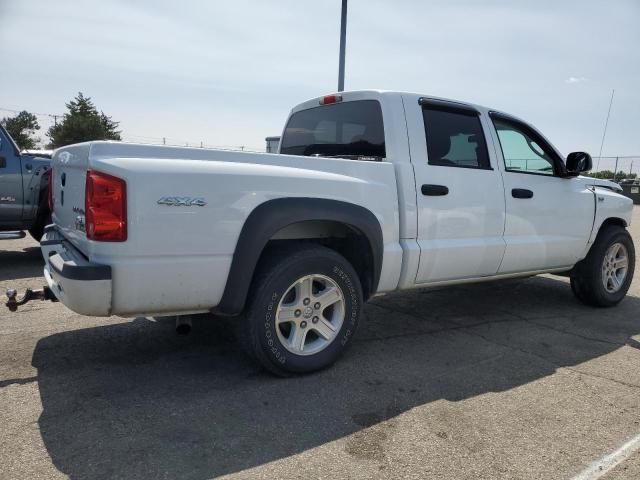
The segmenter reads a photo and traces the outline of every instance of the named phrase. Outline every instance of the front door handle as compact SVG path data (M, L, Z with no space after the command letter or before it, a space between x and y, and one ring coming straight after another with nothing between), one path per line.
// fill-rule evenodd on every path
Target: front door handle
M422 194L426 196L441 196L448 195L449 191L448 187L440 185L423 184L421 188Z
M516 188L512 189L512 197L515 198L524 199L528 199L533 197L533 191L526 189L519 188Z

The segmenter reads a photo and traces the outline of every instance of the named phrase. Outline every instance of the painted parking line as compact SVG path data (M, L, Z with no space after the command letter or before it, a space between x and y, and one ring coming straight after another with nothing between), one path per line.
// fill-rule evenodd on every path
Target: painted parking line
M640 449L640 434L639 434L627 442L615 451L594 462L581 472L572 478L571 480L594 480L600 478Z

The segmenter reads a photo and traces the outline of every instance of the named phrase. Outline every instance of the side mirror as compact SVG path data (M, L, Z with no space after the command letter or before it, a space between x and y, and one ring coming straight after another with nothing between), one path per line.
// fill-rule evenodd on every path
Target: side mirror
M567 173L572 176L576 176L583 172L590 171L592 168L592 158L588 153L584 152L572 152L567 156L566 165Z

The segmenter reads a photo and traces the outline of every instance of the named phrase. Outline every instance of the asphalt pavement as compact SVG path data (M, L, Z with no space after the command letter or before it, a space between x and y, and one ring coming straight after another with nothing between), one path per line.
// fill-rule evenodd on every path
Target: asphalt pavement
M66 478L79 479L135 478L154 479L263 478L572 479L640 434L640 273L627 298L614 309L595 309L582 305L573 297L566 279L552 276L398 293L375 298L368 305L352 349L334 367L314 375L282 379L271 376L242 355L233 333L233 321L212 317L196 318L190 336L176 336L172 319L134 319L81 317L58 303L32 302L15 313L0 309L0 479ZM42 263L37 243L29 239L0 241L0 290L40 286ZM640 479L640 454L632 453L602 479ZM640 207L635 207L632 233L640 251Z

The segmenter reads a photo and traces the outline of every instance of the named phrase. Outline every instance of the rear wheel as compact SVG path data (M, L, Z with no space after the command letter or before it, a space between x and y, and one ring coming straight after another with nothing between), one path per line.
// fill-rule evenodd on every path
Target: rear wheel
M282 253L267 252L268 260L261 265L253 285L250 304L242 322L240 334L245 348L268 370L279 375L310 372L327 367L337 360L350 345L360 317L362 305L362 291L359 279L351 264L343 257L334 251L321 246L299 246Z
M633 277L635 265L635 249L630 235L624 228L617 226L609 226L600 232L586 258L577 265L571 278L571 284L572 290L576 297L584 303L594 306L605 307L612 306L620 302L626 295Z

